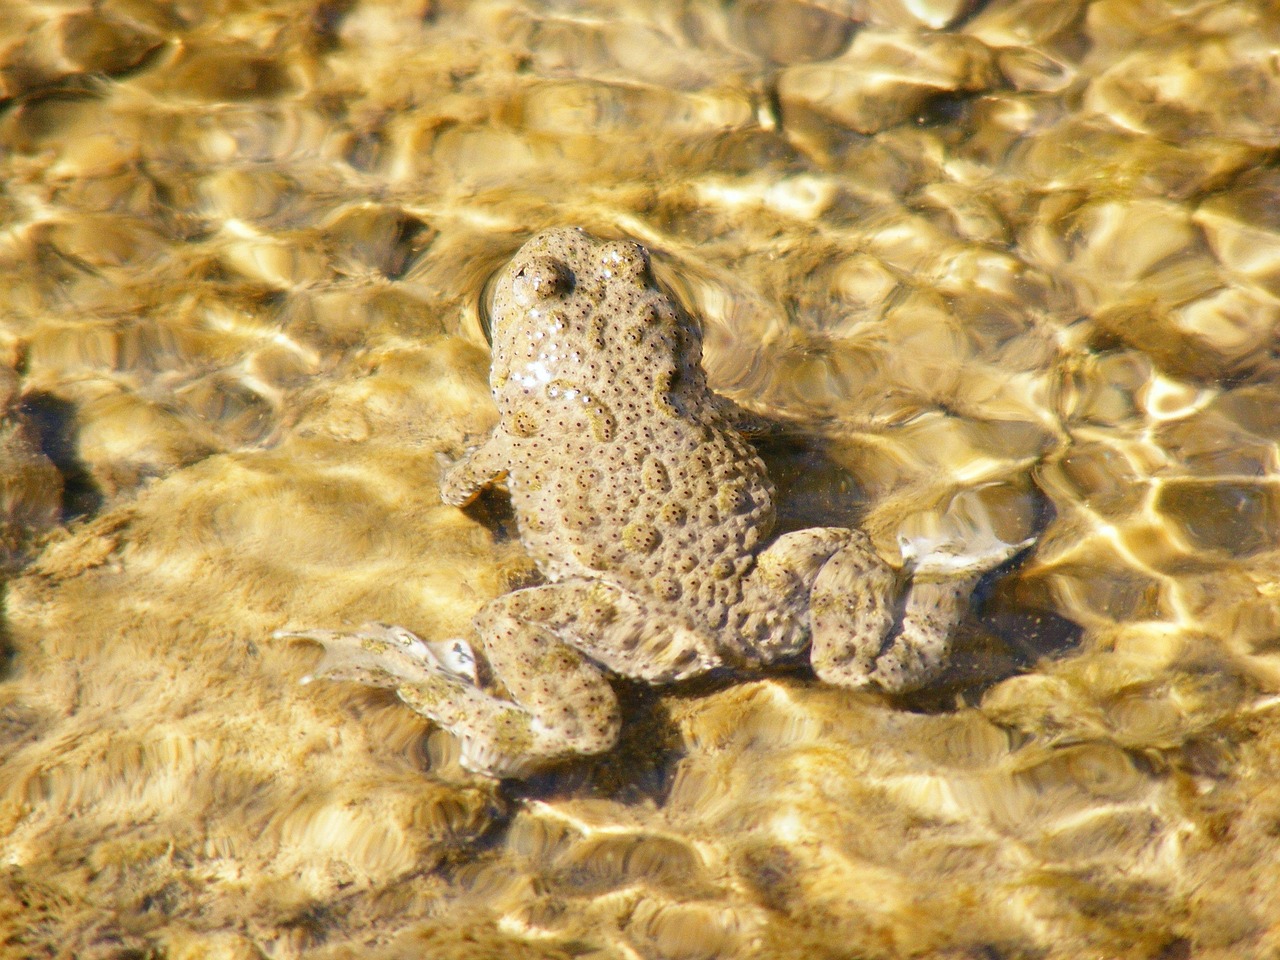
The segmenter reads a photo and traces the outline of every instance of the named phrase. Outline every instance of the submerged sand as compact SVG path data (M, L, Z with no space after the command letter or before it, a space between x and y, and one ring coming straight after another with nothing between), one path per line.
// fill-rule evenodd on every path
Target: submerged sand
M8 668L0 684L0 951L11 957L1124 957L1265 957L1280 951L1280 365L1276 347L1280 308L1280 8L1260 2L779 0L634 3L9 1L0 12L0 537ZM461 634L481 603L531 575L500 497L464 513L439 503L439 465L492 423L483 319L484 283L529 233L565 223L646 243L665 282L704 320L712 385L789 428L763 451L784 496L784 526L862 524L887 554L900 535L958 515L1038 543L1021 564L985 588L946 679L922 696L894 700L831 689L798 671L651 692L628 686L625 742L609 756L504 787L463 772L451 740L385 693L345 684L300 685L319 651L271 637L274 630L392 620L433 638Z

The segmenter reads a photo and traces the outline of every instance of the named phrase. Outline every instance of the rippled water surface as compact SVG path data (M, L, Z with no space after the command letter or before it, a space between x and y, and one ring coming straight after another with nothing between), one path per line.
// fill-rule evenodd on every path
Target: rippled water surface
M1263 2L805 0L606 2L7 0L0 9L0 536L8 665L0 690L0 945L12 957L1005 957L1242 958L1280 953L1280 166L1280 7ZM611 755L504 787L462 771L452 741L386 693L341 683L299 686L318 652L273 630L387 619L436 638L461 634L481 603L531 575L501 497L465 513L439 503L439 465L492 423L482 305L486 280L533 231L567 223L648 245L661 278L704 320L711 383L787 428L763 449L782 494L785 526L861 524L888 556L900 536L958 516L1036 545L980 593L947 676L925 693L896 700L827 688L802 671L653 692L623 685L628 732Z

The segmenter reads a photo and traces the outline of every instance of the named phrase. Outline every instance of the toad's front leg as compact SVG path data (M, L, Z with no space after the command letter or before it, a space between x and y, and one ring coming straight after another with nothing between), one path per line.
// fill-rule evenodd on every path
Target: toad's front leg
M511 459L510 437L499 427L493 430L479 445L471 449L460 459L446 468L442 474L440 484L442 502L454 506L464 506L476 498L482 490L506 476Z

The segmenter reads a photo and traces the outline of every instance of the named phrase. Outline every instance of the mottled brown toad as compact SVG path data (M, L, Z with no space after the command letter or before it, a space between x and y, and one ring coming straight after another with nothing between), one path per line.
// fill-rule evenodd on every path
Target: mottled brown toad
M599 240L577 229L557 229L532 238L497 278L493 294L491 387L501 419L485 440L443 475L442 498L464 506L490 484L506 481L523 541L547 582L492 599L474 619L481 657L465 639L426 643L402 628L371 624L354 633L318 632L291 634L321 641L327 653L313 676L391 686L406 703L460 737L464 765L491 776L520 776L557 759L608 750L619 734L619 709L606 672L657 684L678 681L722 666L753 668L806 651L819 678L843 686L897 692L922 684L939 671L977 578L1018 549L994 540L973 551L948 544L896 571L877 555L862 531L840 528L808 529L773 538L774 493L761 459L733 425L741 411L708 389L701 364L701 328L655 282L646 250L632 242Z

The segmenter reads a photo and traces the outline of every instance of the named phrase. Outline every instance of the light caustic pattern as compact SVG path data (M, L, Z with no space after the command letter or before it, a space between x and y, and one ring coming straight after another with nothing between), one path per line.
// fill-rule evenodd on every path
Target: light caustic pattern
M1280 13L1261 2L782 0L743 2L230 2L10 0L0 12L0 478L0 564L8 572L3 637L14 654L0 697L0 943L14 954L295 956L305 953L642 957L821 956L1245 957L1277 952L1280 601L1280 173ZM710 383L754 412L788 423L789 439L764 444L785 528L860 525L887 556L956 522L1036 546L980 598L947 677L917 699L858 697L792 674L703 689L631 694L619 749L513 791L465 775L452 742L391 698L347 684L300 685L317 651L270 638L277 628L390 620L431 639L464 636L478 607L531 575L500 501L466 513L439 502L439 469L493 422L483 308L487 281L529 234L563 224L645 243L661 278L702 321Z

